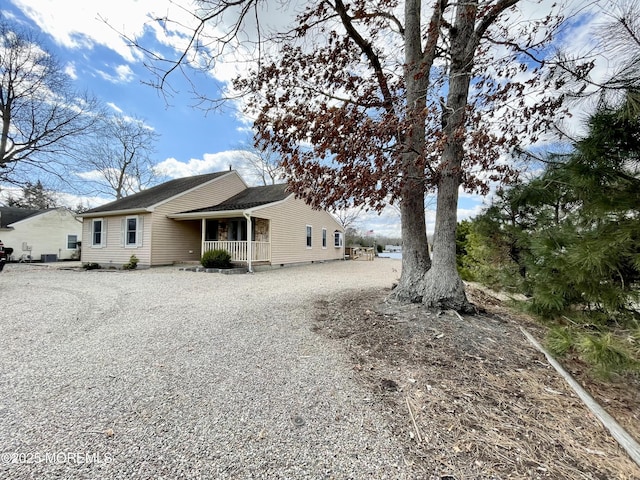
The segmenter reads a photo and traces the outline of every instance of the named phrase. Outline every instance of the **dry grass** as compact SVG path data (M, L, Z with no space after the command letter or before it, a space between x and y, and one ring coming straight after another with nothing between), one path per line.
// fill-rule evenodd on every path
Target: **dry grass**
M461 317L454 312L432 312L419 305L407 305L385 302L388 291L369 290L321 300L316 306L315 318L318 332L339 340L350 353L359 378L371 388L388 416L391 427L406 446L406 459L414 465L418 478L447 479L525 479L548 478L579 479L639 479L640 470L575 395L540 353L529 344L518 328L522 324L539 337L542 330L525 317L506 313L499 301L474 290L468 295L486 313ZM637 405L627 405L634 412ZM630 399L628 392L620 398Z

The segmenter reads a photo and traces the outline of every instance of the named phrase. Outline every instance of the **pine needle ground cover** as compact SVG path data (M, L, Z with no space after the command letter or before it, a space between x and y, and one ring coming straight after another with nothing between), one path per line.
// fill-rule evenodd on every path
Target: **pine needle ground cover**
M509 310L495 297L482 290L468 286L469 299L484 313L460 316L454 312L431 311L417 304L402 305L384 301L390 291L364 290L319 300L314 314L316 330L340 343L352 360L354 375L370 389L373 402L384 410L396 435L404 441L407 459L427 478L441 479L496 478L631 479L640 478L640 470L537 350L523 337L519 326L524 326L540 340L546 335L544 328L526 316ZM637 383L601 382L590 377L587 366L568 357L564 365L631 435L640 439L640 423L636 414L640 409Z

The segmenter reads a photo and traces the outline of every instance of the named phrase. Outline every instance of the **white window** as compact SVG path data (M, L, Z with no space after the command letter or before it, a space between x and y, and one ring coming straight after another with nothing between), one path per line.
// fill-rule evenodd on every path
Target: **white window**
M101 248L106 247L106 222L101 218L99 219L93 219L91 225L91 246L97 248Z
M322 248L325 249L327 248L327 230L326 228L322 228Z
M137 243L136 237L137 231L137 217L130 217L126 219L126 240L125 244L128 246L136 245Z
M334 234L334 246L337 248L339 248L343 246L343 236L342 232L338 231L335 231Z
M67 235L67 249L71 250L75 250L77 247L77 243L78 239L77 235Z
M142 246L142 238L143 234L142 230L143 224L143 219L139 216L129 216L122 219L121 244L127 248L136 248Z
M306 227L306 247L308 248L312 248L312 226L308 225Z

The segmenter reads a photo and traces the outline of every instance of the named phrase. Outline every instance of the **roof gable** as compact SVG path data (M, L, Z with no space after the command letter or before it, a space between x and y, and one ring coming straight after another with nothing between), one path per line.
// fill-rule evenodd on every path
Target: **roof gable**
M212 173L175 179L123 198L89 210L83 213L83 215L116 211L139 210L147 209L180 195L211 181L230 173L230 171L223 171Z
M29 209L14 207L0 207L0 228L6 228L10 225L19 221L21 221L33 216L35 216L48 211L47 209L43 210L37 209Z
M244 210L284 200L292 194L287 189L287 184L277 184L265 186L250 187L230 198L216 205L180 213L198 213L224 211L239 210Z

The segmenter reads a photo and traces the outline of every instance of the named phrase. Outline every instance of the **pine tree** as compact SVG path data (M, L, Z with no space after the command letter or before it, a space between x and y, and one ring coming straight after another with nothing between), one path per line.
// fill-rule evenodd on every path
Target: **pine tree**
M40 180L39 180L34 184L28 181L22 189L22 196L18 198L8 197L6 202L8 206L23 208L42 210L57 207L57 202L52 192L45 189Z
M640 178L638 174L640 163L640 127L638 115L628 116L629 109L625 105L615 110L603 107L590 118L588 135L576 144L575 152L567 163L548 170L541 180L567 188L572 198L564 218L546 228L538 228L532 240L533 261L530 266L532 274L529 280L534 294L533 304L538 311L546 313L557 312L576 305L609 313L631 311L632 304L639 299L637 283L640 279Z

